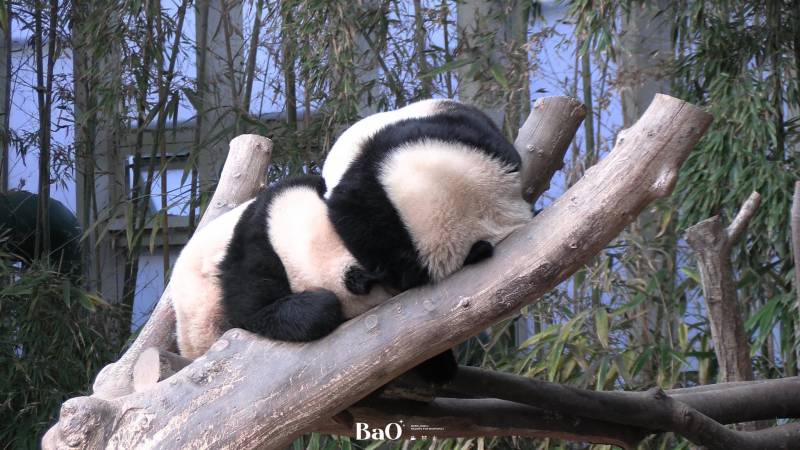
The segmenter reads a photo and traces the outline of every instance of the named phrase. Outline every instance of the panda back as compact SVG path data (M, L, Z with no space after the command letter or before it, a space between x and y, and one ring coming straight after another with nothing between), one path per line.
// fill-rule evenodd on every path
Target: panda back
M176 330L178 346L181 354L191 359L198 357L212 344L227 327L221 302L222 292L219 277L219 265L225 255L234 230L242 215L252 202L251 200L213 220L195 234L184 247L174 265L170 281L170 294L176 314Z

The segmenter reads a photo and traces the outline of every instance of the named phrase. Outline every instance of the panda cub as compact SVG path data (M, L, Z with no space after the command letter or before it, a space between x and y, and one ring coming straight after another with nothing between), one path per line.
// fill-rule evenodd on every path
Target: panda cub
M343 133L329 152L322 173L329 189L327 193L330 220L347 248L365 269L358 275L365 277L361 285L377 284L401 291L427 283L440 281L465 265L490 257L496 244L532 218L531 206L522 198L520 175L521 158L513 146L487 116L476 108L450 100L424 100L395 111L372 115L358 122Z
M272 339L286 341L311 341L327 335L346 319L359 315L392 296L380 286L359 286L359 280L368 279L358 273L363 270L350 252L346 248L329 220L324 199L325 187L323 179L317 176L307 176L283 181L263 191L254 199L219 217L197 232L184 248L174 266L171 281L171 289L176 316L178 346L181 354L192 360L200 356L227 330L236 326Z
M532 218L531 206L522 199L520 175L521 157L487 116L476 108L449 100L424 100L395 111L376 114L361 120L344 132L329 152L322 173L329 188L327 195L330 219L345 245L364 268L355 275L360 277L358 285L367 288L376 285L399 291L442 280L465 265L476 263L490 257L496 244ZM447 351L423 363L417 369L424 378L444 384L455 376L457 364L452 351Z

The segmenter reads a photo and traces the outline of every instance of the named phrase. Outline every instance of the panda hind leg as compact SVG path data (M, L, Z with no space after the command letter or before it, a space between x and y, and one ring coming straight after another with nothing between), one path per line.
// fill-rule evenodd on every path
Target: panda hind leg
M489 258L493 255L494 248L492 244L486 241L481 240L476 242L471 248L470 251L465 259L464 263L465 267L467 265L475 264Z
M452 350L447 350L425 361L417 366L413 369L424 381L440 386L452 381L455 377L458 369L458 364Z
M326 290L318 290L295 293L279 299L248 317L242 320L245 329L271 339L285 341L304 342L316 340L328 335L344 321L339 300L333 292Z

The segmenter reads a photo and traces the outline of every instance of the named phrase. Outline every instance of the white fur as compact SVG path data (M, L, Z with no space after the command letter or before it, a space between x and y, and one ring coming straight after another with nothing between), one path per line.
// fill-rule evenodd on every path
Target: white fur
M382 165L379 179L410 233L424 265L435 282L460 269L472 245L479 240L485 240L494 245L531 219L530 206L521 197L519 172L508 172L508 167L480 150L463 144L429 139L405 145L393 152Z
M170 291L176 315L176 330L178 345L181 355L194 360L201 355L216 341L223 331L224 319L220 302L221 294L218 278L218 265L223 258L235 226L244 210L252 201L248 201L212 221L198 231L184 247L172 270L170 285Z
M360 120L350 127L339 137L330 150L323 167L322 174L327 186L326 198L330 195L331 191L339 182L341 178L352 162L362 151L364 142L383 128L391 124L407 119L431 116L446 106L452 100L442 99L429 99L413 103L397 110L373 114Z
M347 250L328 217L326 205L314 190L307 187L293 187L283 191L272 201L268 212L269 228L269 239L285 267L292 291L298 292L323 288L334 292L340 300L344 316L348 318L354 317L379 304L391 296L380 287L375 285L368 295L357 296L348 291L344 284L344 276L349 267L358 265L355 259Z

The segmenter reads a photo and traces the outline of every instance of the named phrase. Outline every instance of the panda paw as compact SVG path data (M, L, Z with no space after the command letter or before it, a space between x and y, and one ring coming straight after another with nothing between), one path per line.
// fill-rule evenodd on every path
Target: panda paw
M345 287L352 293L356 295L367 295L370 291L373 285L378 284L379 277L358 266L351 266L346 272L344 277Z

